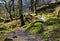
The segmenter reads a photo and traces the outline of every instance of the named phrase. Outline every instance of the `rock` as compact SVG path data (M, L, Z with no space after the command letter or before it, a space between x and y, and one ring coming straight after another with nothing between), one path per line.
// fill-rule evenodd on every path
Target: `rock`
M13 38L17 38L17 36L13 36Z
M13 39L9 39L7 38L3 41L13 41Z

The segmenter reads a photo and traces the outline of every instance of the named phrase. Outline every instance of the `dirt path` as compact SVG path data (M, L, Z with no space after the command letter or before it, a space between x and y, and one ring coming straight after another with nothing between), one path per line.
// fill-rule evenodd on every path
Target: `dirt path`
M41 41L38 37L31 35L26 31L22 28L18 29L16 29L8 33L7 32L7 37L8 41L9 41L9 39L13 40L14 41Z

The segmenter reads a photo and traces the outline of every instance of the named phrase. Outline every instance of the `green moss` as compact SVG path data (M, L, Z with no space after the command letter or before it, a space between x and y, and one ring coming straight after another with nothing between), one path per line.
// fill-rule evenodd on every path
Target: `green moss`
M43 32L42 37L44 39L48 39L49 38L49 34L48 31L44 31L46 32Z

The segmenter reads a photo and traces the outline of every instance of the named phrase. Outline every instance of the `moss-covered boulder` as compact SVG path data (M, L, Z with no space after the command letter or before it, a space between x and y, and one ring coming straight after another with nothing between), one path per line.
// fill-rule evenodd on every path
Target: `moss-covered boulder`
M30 32L32 34L42 33L44 29L42 24L41 21L36 21L29 24L30 25L25 25L24 27L26 31Z

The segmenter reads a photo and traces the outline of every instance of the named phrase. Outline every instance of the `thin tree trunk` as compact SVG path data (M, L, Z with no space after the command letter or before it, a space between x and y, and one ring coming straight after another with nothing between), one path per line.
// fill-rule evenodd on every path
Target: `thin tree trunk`
M31 0L30 4L31 2L31 12L34 12L34 0Z
M35 0L35 14L37 15L36 7L37 5L37 0Z
M13 20L11 13L11 11L9 11L10 19Z
M11 8L12 4L11 6L10 1L8 5L9 5L8 11L10 16L11 21L12 19L13 21L13 18L11 12Z

